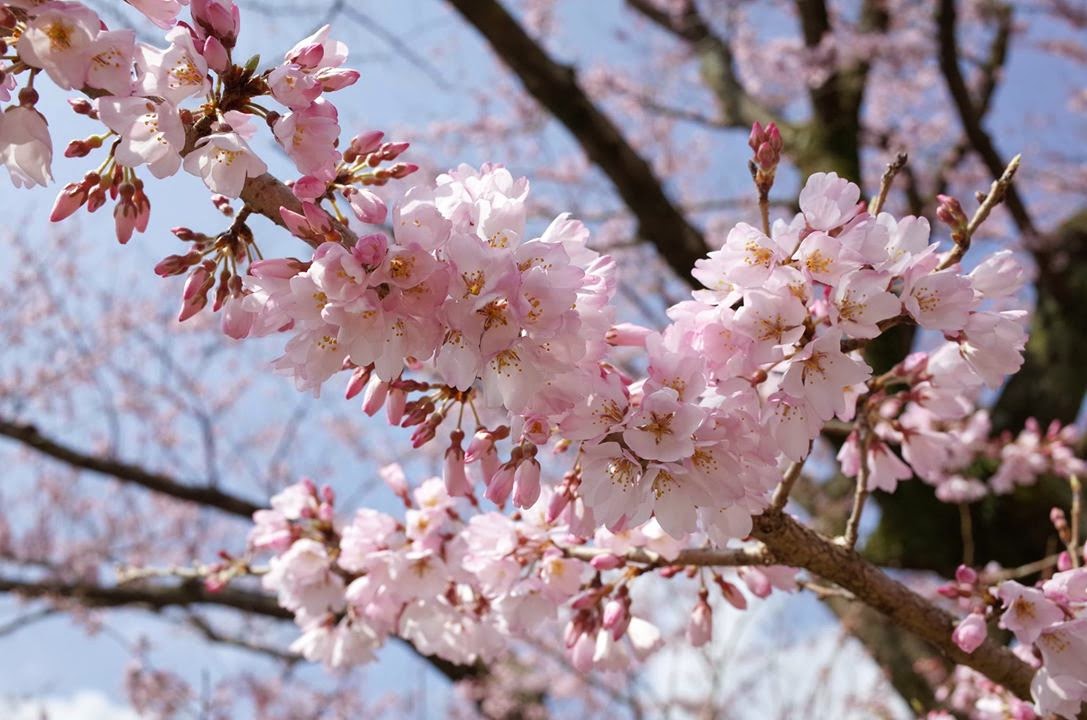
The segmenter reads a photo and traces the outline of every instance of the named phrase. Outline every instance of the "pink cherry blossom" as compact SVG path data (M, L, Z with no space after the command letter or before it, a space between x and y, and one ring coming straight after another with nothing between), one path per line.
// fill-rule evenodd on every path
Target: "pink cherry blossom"
M830 311L831 320L837 323L844 333L857 338L873 338L880 334L879 322L896 316L901 312L902 306L898 298L887 290L890 277L881 273L867 269L859 269L844 275L834 289Z
M52 143L45 118L36 110L30 107L12 106L0 113L0 159L9 172L12 182L16 187L45 186L52 182L51 168L52 154Z
M206 186L213 191L229 197L239 197L246 180L267 173L267 166L249 147L245 140L236 132L212 133L198 141L195 148L184 160L184 167L186 171L203 179Z
M1007 608L1002 615L999 622L1000 627L1013 632L1019 641L1027 644L1035 642L1045 629L1063 620L1064 614L1058 606L1046 598L1040 590L1026 587L1014 581L1009 580L1000 584L995 592Z
M121 137L121 142L117 145L116 154L117 162L127 167L135 167L146 163L154 177L164 178L176 173L181 164L181 151L185 143L185 133L177 109L167 101L156 103L148 99L136 97L125 98L115 97L105 97L98 100L98 111L103 123Z
M816 230L827 231L844 225L857 213L860 194L859 187L832 173L816 173L809 177L799 196L799 204L808 226Z
M970 613L956 627L952 634L952 639L961 650L969 654L974 652L985 640L987 636L987 629L984 616L978 613Z
M62 89L82 88L86 83L90 66L92 44L100 29L100 22L96 13L79 3L63 6L59 5L44 8L33 17L20 37L16 45L20 59L30 66L44 69L54 83Z
M136 63L142 74L142 90L144 94L161 96L175 105L192 96L205 94L210 88L207 63L195 47L190 33L185 27L177 26L165 34L170 45L165 51L142 44L137 51Z

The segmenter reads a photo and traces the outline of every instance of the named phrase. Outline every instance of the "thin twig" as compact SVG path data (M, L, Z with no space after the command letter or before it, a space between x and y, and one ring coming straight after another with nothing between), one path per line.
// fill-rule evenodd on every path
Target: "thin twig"
M845 546L851 550L855 548L859 534L859 527L864 505L869 493L868 485L869 473L867 456L871 440L871 432L862 432L859 451L859 465L855 491L851 513L847 520L844 537Z
M905 166L908 160L908 155L904 152L899 152L893 161L888 164L882 176L878 195L871 200L869 208L869 213L874 216L880 212L886 200L895 177Z
M1080 525L1082 494L1082 487L1078 475L1071 475L1069 479L1072 495L1070 527L1071 531L1068 549L1073 568L1080 568L1082 549L1080 545Z
M974 545L972 515L968 504L959 502L958 506L960 515L960 530L963 547L963 564L971 567L974 563L975 550Z
M974 234L988 217L993 209L1003 201L1018 169L1021 161L1021 155L1016 155L1011 160L1000 177L992 183L989 191L984 197L968 224L964 234L936 269L942 270L952 266L960 261L969 248Z
M791 463L784 475L781 482L776 489L773 496L770 507L773 511L778 511L784 508L787 502L793 487L800 476L804 464L804 460Z
M1060 554L1053 554L1041 559L1013 568L982 574L982 581L986 584L995 584L1005 580L1016 579L1035 574L1056 566L1060 559Z

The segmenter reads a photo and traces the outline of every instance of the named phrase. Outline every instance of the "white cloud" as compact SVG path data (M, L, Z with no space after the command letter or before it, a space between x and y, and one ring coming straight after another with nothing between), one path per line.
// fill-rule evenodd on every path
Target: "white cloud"
M102 692L94 690L82 690L66 697L58 697L54 696L8 700L0 699L0 715L9 720L139 720L137 714L127 707L113 702Z

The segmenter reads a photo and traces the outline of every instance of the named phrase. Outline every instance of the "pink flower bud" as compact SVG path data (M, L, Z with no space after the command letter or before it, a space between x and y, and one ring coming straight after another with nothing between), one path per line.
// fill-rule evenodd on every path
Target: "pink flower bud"
M936 215L939 220L951 227L953 231L961 231L965 229L968 223L967 217L960 203L956 198L946 195L937 195L938 203Z
M401 154L408 149L410 143L403 141L395 141L393 142L388 142L382 145L377 153L382 161L391 161L395 159Z
M484 496L493 503L498 506L503 506L508 498L513 488L515 473L514 469L509 464L505 464L494 473L487 484L487 486Z
M1060 572L1064 572L1070 570L1073 566L1070 554L1066 551L1062 551L1058 556L1057 563L1057 570Z
M333 92L353 85L360 79L360 73L356 70L348 68L330 68L324 70L316 76L320 83L322 90L326 92Z
M514 496L514 504L523 509L527 509L533 506L539 498L541 492L540 473L540 464L534 459L530 459L519 464L515 472L515 477L516 488Z
M388 383L379 380L369 384L366 393L364 397L363 410L368 416L374 416L383 405L384 405L389 387Z
M759 146L764 140L765 135L761 124L757 121L755 121L749 134L748 144L752 151L756 151Z
M718 575L715 579L715 581L727 602L737 609L742 610L746 610L747 606L747 601L745 597L738 587Z
M554 523L566 508L572 498L569 494L560 491L553 494L549 503L547 515L547 523Z
M220 38L226 44L232 47L240 29L240 15L239 10L232 0L192 0L191 9L194 21L206 31Z
M472 494L472 485L468 478L463 460L463 452L458 448L450 447L446 452L443 465L443 478L448 494L453 497L465 497Z
M345 399L349 400L357 396L366 386L369 380L372 370L369 366L365 368L356 368L349 379L345 392Z
M616 555L611 553L602 554L594 556L590 561L590 565L595 569L599 571L605 571L614 569L624 565L624 561Z
M360 237L352 249L352 254L363 266L371 268L378 266L386 256L388 248L388 240L383 233L374 233Z
M959 565L955 572L956 581L964 585L972 585L977 584L978 576L975 570L965 565Z
M222 312L221 329L227 336L237 340L246 338L251 332L256 315L243 308L241 300L237 298L226 304Z
M391 387L388 393L387 401L385 406L388 422L393 425L398 425L402 420L404 413L407 399L407 395L404 390L397 387Z
M482 455L493 449L494 439L493 435L487 429L481 429L476 431L468 445L465 455L466 462L471 463L481 458Z
M624 632L629 622L629 614L626 603L616 598L611 598L605 605L602 615L602 625L605 629L614 630L620 626ZM620 632L618 636L612 635L617 640L623 634Z
M768 576L758 568L742 567L739 570L739 575L749 589L756 597L765 598L769 596L772 592L772 585Z
M570 652L570 660L572 665L579 673L588 673L592 668L596 644L595 638L595 634L585 633L579 637Z
M58 195L49 218L51 222L58 222L70 216L87 201L88 194L82 183L68 183Z
M952 633L952 640L963 652L971 654L984 642L987 636L987 626L983 616L978 613L971 613L961 621Z
M350 193L344 192L354 213L363 223L376 224L384 222L387 214L387 208L384 202L374 193L365 189L352 189Z
M229 57L226 49L220 40L213 35L209 35L205 40L203 47L202 53L209 67L219 73L225 72L230 64Z
M358 157L366 156L378 149L384 136L383 131L371 131L355 136L351 141L347 153L351 153Z
M686 628L686 638L693 647L700 647L712 640L712 609L703 595L698 601L693 609Z
M293 193L299 200L312 202L323 195L327 189L327 182L310 175L305 175L294 181L291 187Z
M619 323L608 330L605 336L605 341L612 346L631 347L645 347L646 339L649 335L653 334L653 330L631 323Z
M500 465L498 454L495 448L492 446L479 457L481 473L486 483L498 472Z

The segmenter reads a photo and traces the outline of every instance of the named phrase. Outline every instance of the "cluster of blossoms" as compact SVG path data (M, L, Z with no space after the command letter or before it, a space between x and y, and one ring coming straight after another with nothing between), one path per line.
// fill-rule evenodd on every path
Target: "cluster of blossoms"
M57 197L50 219L60 222L85 206L92 213L113 199L117 239L124 244L148 226L151 204L137 170L143 166L157 179L167 178L182 169L202 179L219 207L230 216L229 200L242 195L246 182L265 175L268 166L249 145L257 129L253 118L263 121L301 174L292 186L298 198L308 200L340 194L364 222L377 199L362 187L409 175L416 166L404 163L381 166L396 159L408 144L381 142L381 132L358 135L342 153L337 109L325 96L356 83L359 73L346 67L347 45L330 39L327 26L296 44L276 67L258 72L256 58L239 67L232 57L240 29L240 14L233 0L193 0L191 25L177 21L181 2L131 2L165 31L165 48L139 42L133 29L111 30L94 11L78 2L0 2L0 43L16 53L0 63L0 103L17 94L18 102L0 112L0 158L17 186L50 183L53 145L45 118L35 107L39 99L32 82L42 72L60 89L81 91L85 96L69 101L74 111L104 125L104 131L69 143L64 155L79 158L106 147L103 162L77 182L68 183ZM218 283L214 306L217 310L242 293L238 265L254 256L252 233L245 224L246 208L228 231L212 238L179 227L178 236L195 244L189 253L167 257L157 269L163 276L189 273L180 319L192 316L206 305L208 292ZM287 111L270 110L256 102L266 96ZM16 93L19 76L29 79Z
M430 441L448 417L457 416L446 455L446 488L456 497L473 492L464 466L478 461L487 497L500 505L512 494L521 508L533 505L540 491L538 447L554 439L563 447L579 442L574 465L554 499L553 518L564 512L579 530L603 525L617 531L655 518L674 537L701 530L719 543L748 535L752 516L765 508L784 459L801 462L827 420L854 421L862 396L868 484L888 491L913 472L886 443L895 441L921 477L934 482L951 479L946 470L968 451L958 436L946 440L933 430L935 424L963 420L974 407L962 398L985 383L995 384L1019 367L1024 336L1018 311L989 312L979 307L985 300L1013 292L1023 272L1009 255L998 254L967 275L955 265L944 268L925 219L870 215L859 201L859 188L831 174L813 175L800 195L801 212L791 222L777 221L770 236L742 223L693 272L708 287L669 310L673 322L660 333L627 324L611 327L612 262L587 249L583 225L561 215L539 237L524 242L527 183L496 167L463 168L439 178L434 188L414 187L393 213L393 239L380 233L364 236L350 248L339 242L322 243L308 262L290 259L255 262L245 282L243 333L291 332L286 354L275 363L305 390L315 390L336 371L351 370L348 396L366 389L364 408L372 414L384 405L392 422L415 427L415 446ZM932 354L915 355L867 387L871 372L856 350L891 324L908 320L944 333L947 342ZM641 347L647 358L646 377L636 381L608 362L608 345ZM479 424L465 453L464 407L499 419L493 429ZM862 441L855 432L840 454L847 473L856 475ZM320 209L307 204L306 226L329 222ZM508 436L512 445L508 461L501 462L493 445ZM405 378L404 371L426 368L437 382ZM998 347L1000 360L980 361L977 348ZM966 423L963 433L983 431Z
M987 617L999 616L998 626L1013 633L1018 642L1016 653L1037 668L1031 688L1035 709L994 688L990 688L985 701L974 697L973 707L982 711L989 706L993 717L1012 717L1033 720L1036 711L1042 716L1056 714L1065 717L1076 717L1082 702L1087 701L1087 680L1082 672L1087 660L1087 568L1081 567L1087 548L1075 547L1060 556L1057 573L1032 588L1013 580L1005 580L994 586L988 585L971 569L961 566L956 575L956 582L941 588L941 593L973 609L959 624L952 635L954 641L964 652L972 653L981 645L988 633ZM986 685L984 678L960 678L963 688ZM962 695L982 694L962 689L955 691ZM966 703L957 701L954 706L965 707Z
M655 553L665 574L683 569L666 564L678 557L682 542L665 535L654 522L617 535L601 529L590 538L576 537L566 525L547 521L550 490L545 491L534 508L514 519L500 513L473 513L469 502L449 496L441 479L432 477L410 490L399 466L388 466L381 475L407 506L402 519L370 509L360 509L348 520L336 516L332 491L305 480L272 497L271 509L256 512L248 544L254 553L273 552L263 583L293 614L303 633L292 647L310 660L340 667L368 662L390 634L412 642L420 652L460 664L491 659L504 652L509 638L542 637L543 629L568 614L564 639L572 664L578 669L624 670L633 658L642 659L661 645L660 631L649 621L632 613L629 585L648 569L629 567L622 556L632 549ZM775 588L794 590L793 571L775 566L739 569L751 592L763 598ZM738 587L719 577L719 582L736 604L746 603ZM709 616L696 610L701 642L709 638Z
M181 321L204 310L211 290L226 333L236 338L284 333L290 337L275 367L315 394L334 373L347 373L347 397L363 394L363 410L410 428L416 449L448 431L442 475L411 489L395 469L385 477L408 508L402 520L365 508L346 521L336 516L332 492L305 482L284 490L256 518L249 549L274 554L263 581L303 629L295 650L335 667L365 662L390 634L411 641L419 650L460 664L495 657L508 637L523 636L566 613L565 646L576 669L620 669L660 644L659 631L632 611L630 583L647 572L667 577L686 571L681 555L686 544L725 546L747 538L789 463L797 474L816 439L834 419L852 426L838 456L844 473L867 489L894 492L897 482L918 475L946 502L969 503L989 492L1005 493L1048 473L1074 478L1086 469L1072 451L1074 431L1056 426L991 441L986 414L974 410L983 387L995 389L1022 364L1025 313L1013 306L1025 274L1010 252L997 253L966 274L958 264L972 232L958 202L945 198L936 216L951 227L955 250L942 255L924 218L896 218L860 201L860 188L830 172L808 178L794 218L769 223L768 196L783 147L778 128L755 126L750 141L764 227L738 223L692 273L706 287L671 308L662 331L615 323L612 299L617 283L614 261L589 249L587 228L564 213L537 236L527 228L528 183L499 166L461 167L409 191L391 213L392 232L355 235L350 223L383 224L389 209L368 187L410 175L417 167L397 160L408 145L365 132L341 146L338 112L327 97L359 79L327 26L296 44L273 69L233 60L241 18L233 0L128 0L165 31L165 48L139 42L132 30L111 30L94 11L77 2L0 1L0 80L0 157L17 187L51 182L53 145L33 81L45 75L59 88L84 93L71 107L106 130L68 144L66 156L106 155L99 168L61 190L51 214L54 222L113 199L117 238L123 243L148 226L151 205L138 171L163 179L183 169L202 180L232 225L213 237L181 227L173 232L192 247L157 264L162 276L186 275ZM1075 547L1040 589L1006 581L993 593L965 570L951 594L971 607L954 640L967 652L978 648L997 597L1008 606L999 621L1021 641L1020 653L1039 664L1034 690L1039 711L1074 715L1087 693L1081 669L1087 665L1087 580ZM916 353L876 378L859 350L898 324L914 324L943 338L931 352ZM253 213L264 214L316 249L309 259L262 259L246 220ZM257 118L263 122L299 172L289 189L275 180L251 145ZM792 569L743 565L737 576L757 598L796 587ZM694 647L710 641L712 618L704 572L686 636ZM570 463L560 483L543 483L540 448L549 445ZM748 602L736 583L709 571L725 599L740 608ZM215 588L250 567L228 558L208 579ZM642 353L637 378L612 356L616 346ZM523 513L481 512L475 485L499 508L511 500ZM988 486L975 476L979 458L992 462ZM177 20L189 5L192 23Z

